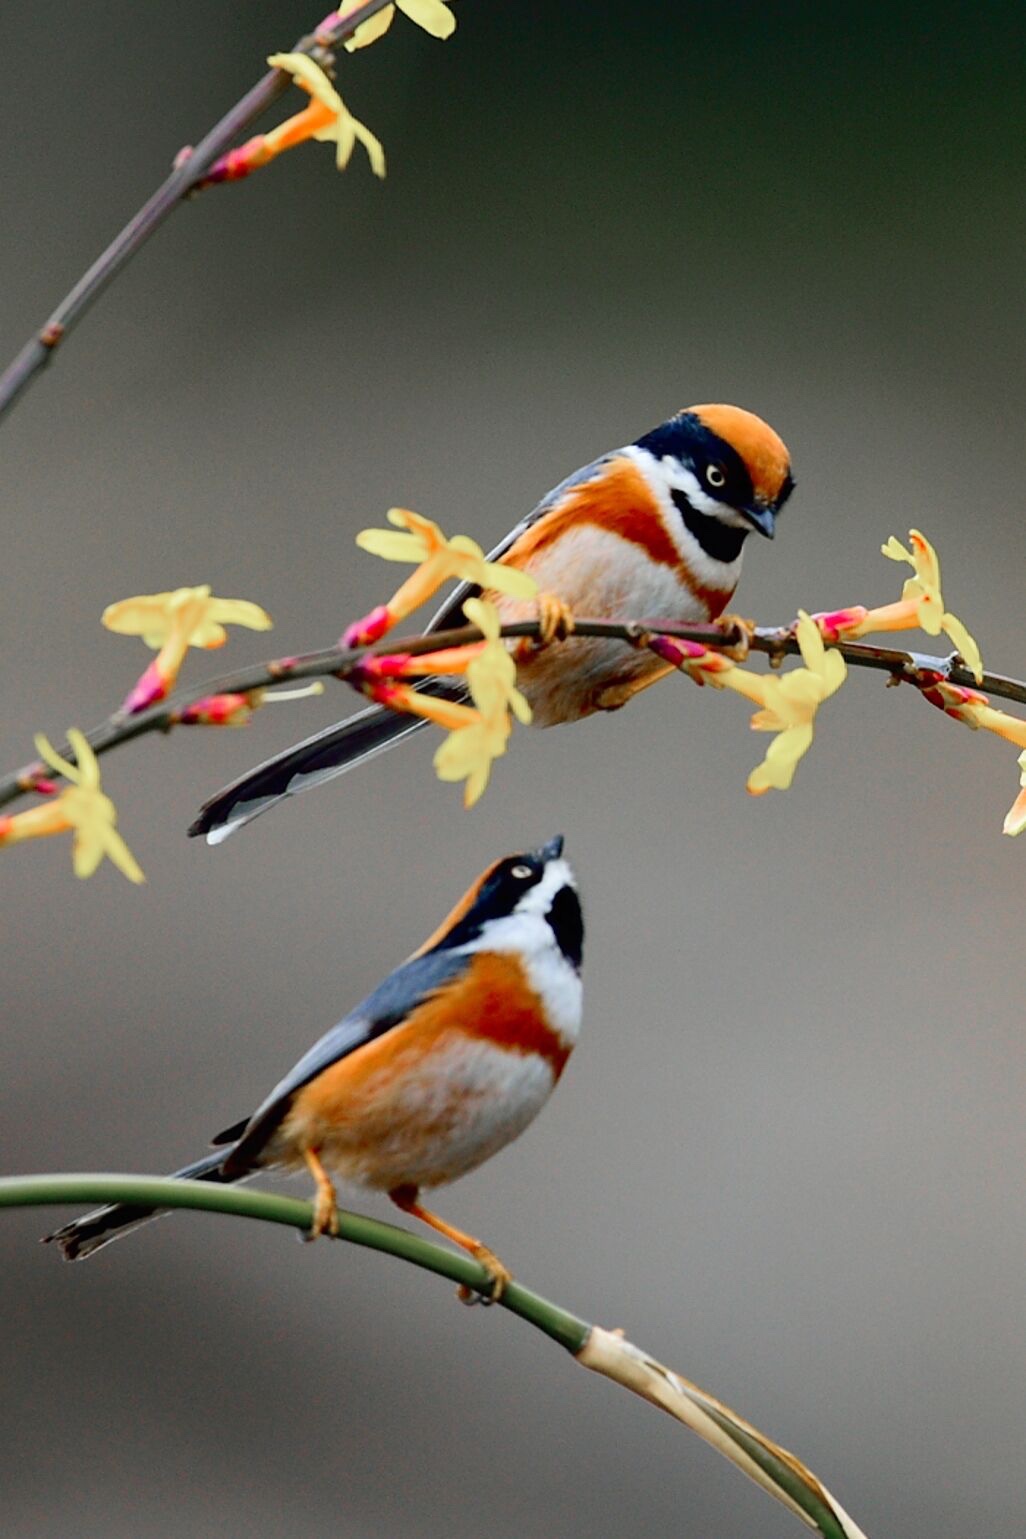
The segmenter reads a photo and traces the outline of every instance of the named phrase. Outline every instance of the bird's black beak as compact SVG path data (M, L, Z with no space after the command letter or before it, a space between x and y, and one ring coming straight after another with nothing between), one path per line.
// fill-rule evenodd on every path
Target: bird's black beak
M772 508L755 502L739 509L741 513L757 531L769 539L773 539L775 534L776 511Z
M556 835L537 851L537 859L543 863L562 857L564 842L564 835Z

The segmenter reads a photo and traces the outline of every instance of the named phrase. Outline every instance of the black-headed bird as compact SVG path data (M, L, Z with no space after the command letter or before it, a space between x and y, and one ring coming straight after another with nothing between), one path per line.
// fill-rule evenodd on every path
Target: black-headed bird
M487 559L518 567L532 576L544 594L555 596L568 613L617 622L648 617L703 624L718 617L732 598L740 576L744 541L752 529L772 539L777 516L794 487L788 450L774 430L755 414L734 406L712 404L689 407L627 446L603 455L562 482L494 548ZM414 733L425 722L374 706L318 733L258 766L207 801L189 831L215 844L281 800L340 775ZM619 707L671 669L651 653L612 640L579 638L558 647L519 647L517 683L531 705L534 725L551 726ZM462 603L476 590L462 583L428 627L438 631L462 623ZM504 622L534 617L533 602L490 593ZM431 680L424 687L431 693L460 697L460 681Z
M180 1178L233 1184L267 1168L310 1171L317 1197L310 1237L338 1231L334 1177L388 1194L395 1204L470 1252L489 1272L495 1298L512 1275L490 1248L444 1221L421 1204L420 1191L452 1183L506 1146L534 1120L557 1083L578 1036L581 1014L582 917L576 884L559 835L537 850L508 856L488 866L426 943L305 1054L252 1114L217 1136L214 1151L174 1174ZM72 1221L49 1236L69 1260L82 1259L159 1213L119 1203Z

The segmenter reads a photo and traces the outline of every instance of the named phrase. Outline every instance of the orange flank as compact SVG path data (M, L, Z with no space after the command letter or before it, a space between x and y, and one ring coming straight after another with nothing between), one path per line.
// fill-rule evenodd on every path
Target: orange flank
M685 589L707 609L710 620L722 613L734 590L705 586L673 538L654 499L653 490L634 461L620 456L601 468L594 479L571 489L557 506L523 533L501 560L522 568L569 532L588 524L614 534L643 551L655 564L673 569Z
M722 589L706 587L687 579L690 590L699 601L707 607L709 621L720 618L734 590L726 591Z
M595 479L571 488L561 500L519 538L502 558L502 563L521 567L540 551L561 539L567 532L585 525L591 525L606 530L643 549L654 562L674 568L680 566L681 554L661 520L653 517L653 493L639 468L629 459L619 457L599 469Z
M524 1073L531 1065L551 1080L542 1088L535 1075L530 1076L546 1098L569 1056L571 1046L547 1025L543 1008L515 955L475 954L464 976L421 1004L400 1024L333 1063L297 1092L276 1136L276 1160L295 1165L307 1148L316 1148L327 1165L366 1186L387 1190L398 1185L434 1186L449 1183L510 1140L502 1125L510 1110L494 1059L508 1062L511 1093L517 1106ZM494 1060L483 1085L474 1077L490 1056Z
M703 404L687 408L709 429L734 447L745 463L757 498L769 506L775 504L790 473L790 455L783 442L772 428L758 416L741 408L723 404Z
M465 981L452 989L441 1012L443 1017L446 1009L459 1009L461 994L473 1003L475 1025L461 1027L467 1034L514 1052L537 1055L546 1061L558 1080L570 1054L570 1045L547 1024L543 1003L526 978L523 966L514 954L497 952L475 954Z
M440 1075L450 1048L462 1039L478 1039L515 1053L541 1055L558 1079L571 1050L546 1023L541 1001L528 984L519 961L511 954L475 954L463 978L415 1009L402 1024L337 1061L297 1092L284 1124L286 1133L294 1122L301 1125L319 1122L331 1127L333 1141L352 1128L354 1144L373 1143L373 1130L379 1118L390 1119L394 1094L413 1078L431 1072L430 1060L438 1053ZM427 1140L430 1128L421 1130Z

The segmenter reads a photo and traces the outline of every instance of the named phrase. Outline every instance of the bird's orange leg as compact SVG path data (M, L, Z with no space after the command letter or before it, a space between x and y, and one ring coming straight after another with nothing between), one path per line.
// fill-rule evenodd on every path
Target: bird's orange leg
M325 1233L336 1237L339 1232L339 1220L336 1191L322 1164L317 1150L308 1148L302 1152L305 1162L316 1184L316 1192L313 1221L307 1238L312 1241Z
M533 654L557 640L563 641L573 634L575 627L574 615L569 605L558 595L547 590L538 594L534 601L540 627L539 636L523 638L516 644L514 655L518 662L527 660Z
M491 1286L487 1302L493 1303L499 1300L506 1287L512 1280L512 1274L493 1252L479 1240L459 1230L422 1206L418 1200L417 1186L406 1185L395 1188L388 1194L393 1203L403 1211L423 1222L472 1255L489 1273ZM466 1303L473 1303L480 1295L462 1284L457 1290L459 1298Z
M652 672L619 684L613 684L602 690L596 698L595 708L604 711L618 710L628 703L632 698L660 680L670 672L676 671L673 664L667 664Z
M571 608L559 595L548 591L538 593L535 601L541 628L539 639L540 645L546 645L556 640L566 640L573 632L575 627L574 616Z

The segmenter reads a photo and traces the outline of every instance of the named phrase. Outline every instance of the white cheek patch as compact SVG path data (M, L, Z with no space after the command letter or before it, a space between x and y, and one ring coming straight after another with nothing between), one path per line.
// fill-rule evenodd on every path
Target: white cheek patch
M659 463L668 484L673 489L684 492L693 508L702 513L720 519L726 510L724 504L708 494L692 471L685 467L674 456L664 456Z
M672 490L683 493L697 513L715 519L717 523L749 531L749 522L732 509L710 497L693 473L672 456L664 456L658 461L648 451L632 446L632 455L642 467L659 505L664 525L695 579L703 586L730 592L737 585L741 570L741 553L729 563L710 556L687 528L671 496Z
M542 880L529 889L516 905L515 912L519 914L548 914L555 896L563 887L569 887L576 891L577 884L571 869L565 859L559 858L548 862Z

